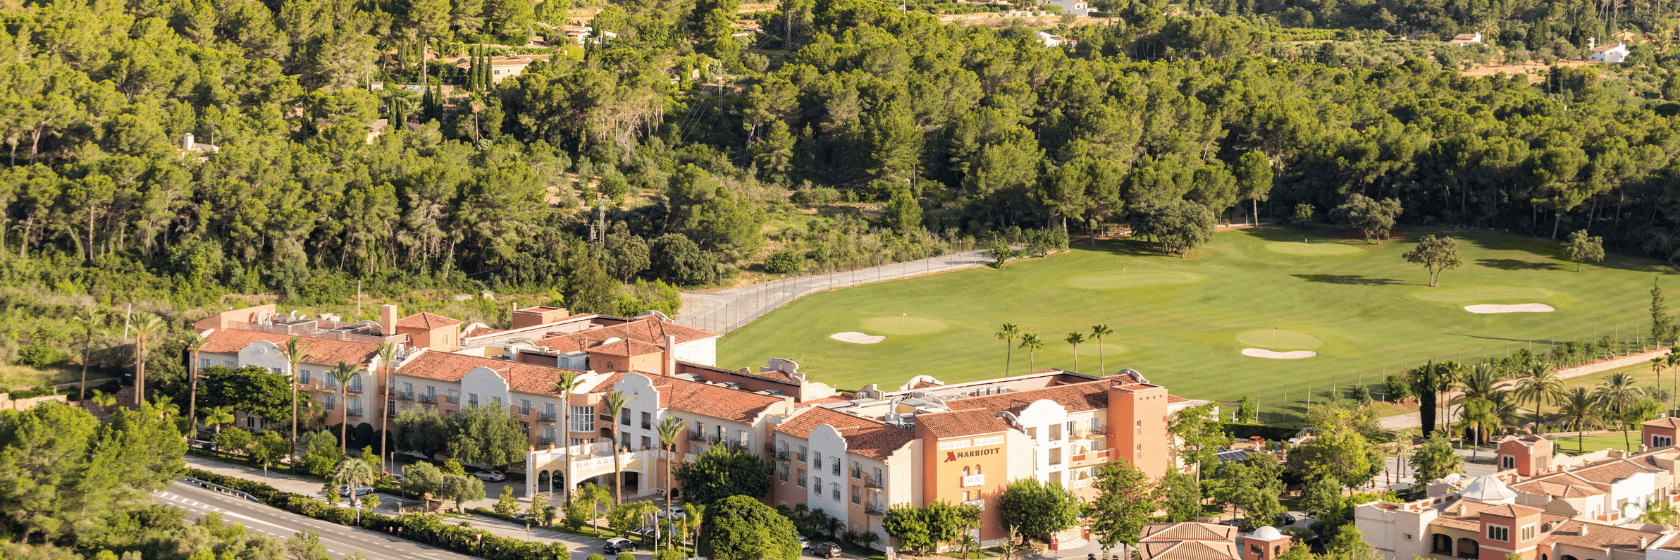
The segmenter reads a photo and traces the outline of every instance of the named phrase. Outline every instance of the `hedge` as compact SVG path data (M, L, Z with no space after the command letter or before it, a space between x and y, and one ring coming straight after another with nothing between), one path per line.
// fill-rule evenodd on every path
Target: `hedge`
M1300 428L1293 428L1258 424L1224 423L1223 428L1227 434L1236 439L1247 439L1253 436L1259 436L1271 441L1286 441L1300 432Z
M280 491L264 483L188 468L182 474L208 482L248 493L263 503L290 512L347 526L356 526L393 535L412 541L490 560L516 560L539 559L570 560L570 553L563 543L543 543L496 536L485 531L446 525L434 516L412 513L394 517L376 513L362 512L358 523L356 510L325 503L309 497Z

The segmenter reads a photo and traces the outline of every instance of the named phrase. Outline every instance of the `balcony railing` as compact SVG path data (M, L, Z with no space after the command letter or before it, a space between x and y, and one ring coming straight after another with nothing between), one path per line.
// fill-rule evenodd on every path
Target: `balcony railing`
M455 405L459 404L459 396L446 396L446 404Z
M414 400L415 396L413 392L398 392L394 394L394 399L399 400L410 401Z
M864 477L864 486L870 488L883 488L883 482L879 476L869 475Z
M358 408L359 409L352 409L347 412L349 416L358 417L363 417L363 410Z
M363 392L363 387L359 385L355 385L348 388L347 391L348 393L359 394Z
M776 455L777 459L784 461L787 461L790 457L790 453L785 449L777 452Z
M436 395L432 394L422 394L418 396L418 402L428 404L433 404L437 402Z
M963 501L963 505L973 506L983 510L986 508L986 504L984 500Z
M874 516L883 515L886 509L883 504L876 502L872 502L865 504L866 514Z
M553 412L542 412L540 416L540 420L546 422L552 422L556 421L557 414Z
M798 453L794 455L796 460L803 463L807 461L807 453Z
M554 443L554 437L550 436L543 436L538 438L539 445L549 445Z
M386 407L387 418L396 418L399 412L396 407Z
M849 474L851 478L856 479L862 478L863 476L861 469L854 467L849 469Z
M690 431L688 435L689 442L690 441L702 442L706 441L706 436L700 432Z
M530 416L534 410L530 408L521 408L519 416Z

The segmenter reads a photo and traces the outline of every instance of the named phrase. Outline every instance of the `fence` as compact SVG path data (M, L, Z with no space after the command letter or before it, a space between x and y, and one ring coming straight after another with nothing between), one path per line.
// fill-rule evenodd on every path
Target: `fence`
M779 279L774 281L709 293L685 293L684 310L699 308L692 313L684 313L674 320L679 324L722 334L727 334L776 309L806 295L841 288L975 267L992 261L978 251L968 251L916 260L817 275Z
M183 476L179 479L185 483L225 494L236 496L253 502L262 503L262 501L248 493L212 483L189 476Z

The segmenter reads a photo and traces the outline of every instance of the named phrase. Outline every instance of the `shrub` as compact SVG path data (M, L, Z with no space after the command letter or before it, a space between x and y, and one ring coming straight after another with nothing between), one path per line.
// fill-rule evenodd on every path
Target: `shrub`
M764 262L765 271L774 274L789 274L802 271L805 267L805 260L804 255L791 249L785 249L770 255Z
M796 204L807 206L819 206L833 204L837 202L842 198L840 192L831 187L815 187L796 191L790 199Z
M66 356L63 352L39 342L36 342L18 349L18 363L33 367L44 368L60 365L66 361Z

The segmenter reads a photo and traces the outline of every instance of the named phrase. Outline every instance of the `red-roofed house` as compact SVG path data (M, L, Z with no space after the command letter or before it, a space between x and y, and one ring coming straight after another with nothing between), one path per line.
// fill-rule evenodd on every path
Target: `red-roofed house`
M820 509L840 520L851 531L887 534L881 523L887 509L897 505L921 505L915 473L920 454L916 451L919 444L912 429L819 406L801 409L774 427L775 477L772 481L771 501L783 505L805 504L812 509Z

